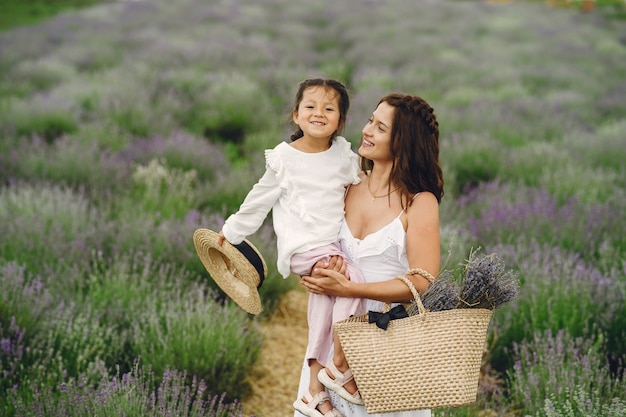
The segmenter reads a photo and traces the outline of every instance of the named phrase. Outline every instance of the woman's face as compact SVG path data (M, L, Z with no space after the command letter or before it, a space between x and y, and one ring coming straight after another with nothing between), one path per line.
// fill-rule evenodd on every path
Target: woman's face
M362 143L358 150L359 155L373 161L392 161L390 141L391 143L391 136L392 124L395 108L385 102L381 102L376 109L362 130Z

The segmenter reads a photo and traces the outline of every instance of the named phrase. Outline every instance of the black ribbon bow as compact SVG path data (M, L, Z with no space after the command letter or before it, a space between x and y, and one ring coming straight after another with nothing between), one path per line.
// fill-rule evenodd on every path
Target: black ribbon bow
M398 305L387 312L383 313L372 311L368 311L368 323L376 323L377 327L381 329L386 330L390 321L392 320L405 318L409 316L408 315L403 305Z

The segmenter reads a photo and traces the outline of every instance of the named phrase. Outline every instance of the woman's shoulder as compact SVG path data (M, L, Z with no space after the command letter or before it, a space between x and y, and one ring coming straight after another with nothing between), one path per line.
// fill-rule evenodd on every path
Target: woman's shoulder
M411 211L412 208L418 208L414 211L419 211L419 209L429 208L438 210L439 206L439 203L436 197L432 192L428 191L423 191L416 194L411 197L411 201L407 211Z
M433 192L427 191L423 191L417 193L412 196L412 199L414 203L430 204L434 203L438 205L438 202L436 197Z
M411 203L406 210L407 219L413 219L420 221L431 219L434 217L438 218L439 206L439 202L433 193L428 191L424 191L413 195Z

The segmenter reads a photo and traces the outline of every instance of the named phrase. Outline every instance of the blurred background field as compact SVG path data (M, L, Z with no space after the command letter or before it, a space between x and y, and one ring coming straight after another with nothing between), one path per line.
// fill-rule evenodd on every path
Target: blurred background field
M624 2L423 1L395 0L298 3L285 0L202 0L60 1L3 1L0 10L0 369L0 416L162 416L288 416L298 386L258 387L272 373L299 372L300 358L280 362L304 341L291 342L285 326L299 326L305 298L298 292L296 279L283 280L275 270L275 241L270 220L250 239L262 250L271 272L261 289L265 312L256 318L246 314L219 292L198 260L190 237L197 227L219 229L263 171L263 151L288 138L290 103L299 80L315 76L337 77L349 86L352 104L345 136L357 148L361 128L383 93L398 91L420 95L434 106L440 125L446 194L441 205L442 251L448 268L458 269L474 248L497 253L521 277L520 299L494 313L477 404L433 411L436 416L626 416L626 383L623 378L626 341L626 26ZM270 389L272 400L264 400L258 389ZM266 365L274 361L287 369L276 371Z

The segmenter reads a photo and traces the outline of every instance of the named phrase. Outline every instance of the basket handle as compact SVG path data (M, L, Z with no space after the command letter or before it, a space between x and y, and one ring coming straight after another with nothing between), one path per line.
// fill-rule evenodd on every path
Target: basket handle
M418 308L419 314L421 315L426 313L426 310L422 303L421 298L414 285L406 276L403 275L401 276L394 277L399 280L400 280L408 286L412 293L415 301Z
M407 271L406 275L414 275L418 274L421 275L428 280L431 284L436 281L436 278L430 273L426 270L421 268L412 268Z

